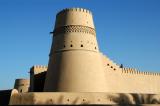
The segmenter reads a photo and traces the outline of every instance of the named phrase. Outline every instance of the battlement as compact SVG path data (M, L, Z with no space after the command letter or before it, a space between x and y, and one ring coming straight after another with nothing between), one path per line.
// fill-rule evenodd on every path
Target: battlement
M48 66L47 68L47 66L39 65L34 65L34 66L30 68L30 72L36 74L46 71L47 71Z
M85 26L91 28L95 29L94 28L94 24L93 21L92 14L89 10L81 8L68 8L64 9L58 13L57 12L56 18L55 29L61 27L71 25L76 25Z
M86 9L82 8L66 8L62 10L58 13L57 14L57 15L62 14L66 12L73 11L78 12L82 12L92 14L92 12Z
M146 72L140 71L136 69L132 68L122 68L122 73L129 74L133 74L138 75L136 74L143 75L149 75L156 76L160 76L160 73L150 72Z
M47 66L39 65L34 65L33 67L36 69L47 69Z
M108 67L111 71L115 72L113 71L119 72L123 74L134 75L147 75L156 76L160 76L160 73L150 72L148 72L140 71L135 68L131 68L123 67L125 68L120 68L120 66L113 61L107 57L102 53L101 54L104 62L104 66L108 69Z

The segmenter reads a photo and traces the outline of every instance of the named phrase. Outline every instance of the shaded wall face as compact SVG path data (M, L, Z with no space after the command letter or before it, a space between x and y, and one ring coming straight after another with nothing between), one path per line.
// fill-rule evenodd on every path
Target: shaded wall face
M0 90L0 106L8 106L9 103L12 90Z
M32 91L37 92L42 92L44 87L45 78L46 76L46 72L44 72L34 75L34 90Z
M47 68L47 66L39 65L35 65L31 67L30 70L30 92L34 92L34 91L38 92L43 91L45 77Z

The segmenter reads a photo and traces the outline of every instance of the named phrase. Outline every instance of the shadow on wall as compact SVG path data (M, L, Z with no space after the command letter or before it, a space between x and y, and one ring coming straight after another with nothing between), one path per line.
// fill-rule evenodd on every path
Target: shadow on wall
M12 90L0 90L0 106L8 106L10 98L10 97Z
M111 100L109 101L112 101L119 104L121 106L125 106L129 104L136 104L136 106L140 105L141 104L160 104L160 95L152 94L118 94L116 95L110 95L108 96L107 94L107 98Z
M43 92L44 84L45 82L46 72L42 72L34 76L34 92Z

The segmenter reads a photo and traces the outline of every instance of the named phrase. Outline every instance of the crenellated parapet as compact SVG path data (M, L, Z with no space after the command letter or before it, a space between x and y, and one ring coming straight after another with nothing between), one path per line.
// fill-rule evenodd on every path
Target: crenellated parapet
M61 11L56 15L56 19L55 28L56 29L60 27L71 25L75 25L86 26L90 28L94 28L92 29L96 28L94 26L92 14L89 10L80 8L68 8L66 9L65 9Z
M30 68L30 73L38 74L39 73L47 71L48 66L47 68L47 66L39 65L35 65Z
M150 72L139 71L139 70L132 68L122 68L122 73L127 74L140 75L149 75L156 76L160 76L160 73Z
M122 68L122 74L123 72L126 73L124 72L129 73L138 73L139 71L137 69L133 68Z
M102 53L101 54L103 60L104 66L105 68L106 66L106 70L109 69L111 70L109 71L117 72L121 72L122 74L123 76L123 74L126 75L142 75L146 76L147 75L156 76L160 76L160 73L148 72L140 71L135 68L127 68L129 67L120 68L120 65L117 64Z
M78 12L82 12L92 14L92 12L86 9L82 8L66 8L64 9L57 14L57 15L61 14L65 14L63 13L71 11Z

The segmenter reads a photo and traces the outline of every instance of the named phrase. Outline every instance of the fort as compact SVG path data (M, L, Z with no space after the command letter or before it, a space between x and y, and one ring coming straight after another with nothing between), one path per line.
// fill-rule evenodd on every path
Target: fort
M14 89L10 91L9 105L30 105L43 104L41 105L50 104L160 104L160 73L147 72L143 72L136 69L122 66L114 62L102 53L99 50L98 43L96 37L96 32L91 11L86 9L78 8L68 8L59 12L56 16L55 29L51 32L53 36L51 48L49 55L49 61L48 66L34 65L30 70L30 80L26 79L16 79Z

